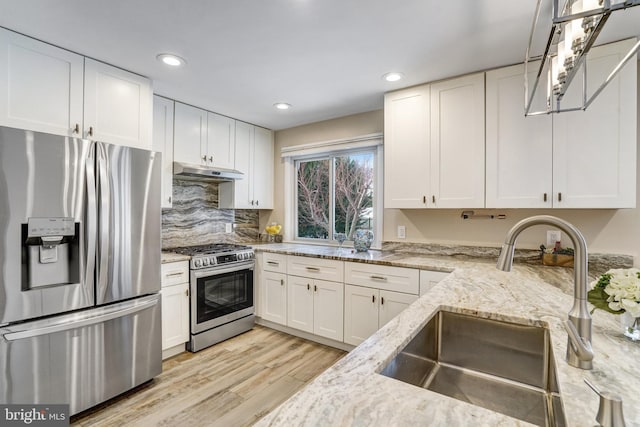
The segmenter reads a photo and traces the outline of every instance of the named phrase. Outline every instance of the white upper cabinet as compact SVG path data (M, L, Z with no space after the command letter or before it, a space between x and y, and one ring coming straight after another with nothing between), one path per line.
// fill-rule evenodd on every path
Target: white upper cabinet
M384 130L385 134L384 151L384 208L423 208L428 206L427 196L430 192L429 174L430 156L430 138L429 129L430 107L430 85L424 85L417 87L393 92L385 95L384 108Z
M554 207L565 208L633 208L636 204L637 90L637 61L632 59L585 111L580 111L554 114L553 121L554 152L553 156L554 196ZM635 39L592 48L587 59L589 97L634 44ZM563 102L563 108L577 105L581 96L582 79L579 71Z
M485 204L484 195L485 159L485 123L484 72L431 84L431 119L430 124L431 144L431 192L432 202L439 208L482 208Z
M68 136L76 136L115 144L147 149L151 149L152 117L152 90L150 80L103 63L98 62L30 38L0 28L0 124L8 126Z
M174 161L179 162L197 165L205 165L210 164L207 154L207 112L201 109L177 102L175 102L174 145Z
M174 101L160 96L154 96L153 131L153 143L152 150L162 152L162 208L172 208L172 203L173 158L174 138L173 132L174 128Z
M213 165L221 168L234 169L235 149L235 139L234 135L235 129L235 120L212 112L207 112L207 152L210 157Z
M84 58L76 54L0 28L0 125L68 136L80 136L83 123L83 70Z
M152 113L153 109L152 88L149 80L145 78L94 60L85 58L85 95L84 118L85 137L95 140L121 145L145 149L151 149L152 143Z
M484 207L484 72L471 75L385 94L385 208L461 208Z
M219 207L224 208L247 209L273 209L273 173L274 151L273 132L269 130L238 121L235 121L235 168L244 174L243 178L228 182L219 183Z
M524 64L492 70L486 73L486 208L552 208L552 115L544 115L524 117ZM529 69L534 71L530 77L530 83L534 77L540 63L530 65ZM536 108L546 109L545 105L534 104ZM546 95L546 91L539 89L536 93Z

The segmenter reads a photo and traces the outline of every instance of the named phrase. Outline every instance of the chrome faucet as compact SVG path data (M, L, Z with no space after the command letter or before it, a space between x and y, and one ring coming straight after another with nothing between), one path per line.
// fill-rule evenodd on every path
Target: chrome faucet
M557 217L546 215L540 215L523 219L512 227L507 234L498 259L497 268L506 271L510 271L513 261L516 239L520 233L531 226L544 224L554 226L567 234L573 242L574 248L574 303L568 314L568 320L563 322L568 334L567 354L566 359L569 365L582 369L592 369L592 361L594 354L591 345L592 322L587 303L588 283L587 279L588 271L588 258L586 242L580 231L573 225Z

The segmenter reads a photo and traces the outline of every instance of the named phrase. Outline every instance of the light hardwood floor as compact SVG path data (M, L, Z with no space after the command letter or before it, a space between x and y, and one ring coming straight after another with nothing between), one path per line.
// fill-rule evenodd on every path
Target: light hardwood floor
M151 382L71 419L71 426L217 426L234 427L251 425L268 413L323 371L345 355L344 351L322 345L256 325L253 330L196 353L183 353L163 362L163 372Z

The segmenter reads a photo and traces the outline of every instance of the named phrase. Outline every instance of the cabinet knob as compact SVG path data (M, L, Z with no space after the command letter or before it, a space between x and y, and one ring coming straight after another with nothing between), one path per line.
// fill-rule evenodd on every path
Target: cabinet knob
M317 292L317 285L314 285L314 292Z
M307 284L307 290L310 290L310 284Z
M547 193L544 193L543 197L543 201L546 202L547 202L548 196L547 198Z
M207 161L207 157L208 156L204 155L202 156L202 160L206 162Z
M284 286L284 279L281 279L280 282L281 282L281 286Z
M384 299L382 296L380 300L381 305L384 305Z
M186 289L185 293L188 298L189 295L189 289Z
M423 196L423 203L426 204L426 196Z
M432 195L432 203L434 203L435 205L436 201L435 195Z
M93 136L93 128L91 125L89 128L88 134L89 136Z
M375 303L375 295L372 295L372 303Z
M253 207L254 204L254 200L250 200L252 201L250 202Z
M259 204L259 200L256 200L256 201L255 205L258 206Z
M560 191L558 194L558 201L561 202L562 200L562 194Z
M73 134L79 134L80 131L79 124L76 123L72 131Z
M213 162L213 156L209 156L209 161L212 162Z
M171 203L172 203L172 196L169 196L168 198L168 202Z

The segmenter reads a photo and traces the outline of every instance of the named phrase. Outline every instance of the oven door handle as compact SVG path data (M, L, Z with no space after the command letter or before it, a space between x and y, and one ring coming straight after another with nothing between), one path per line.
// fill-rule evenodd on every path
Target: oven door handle
M254 261L249 262L234 264L232 266L226 267L219 266L217 267L191 271L193 276L193 277L197 279L204 277L216 276L222 274L229 273L246 270L254 270Z

